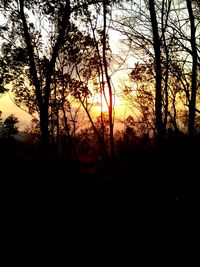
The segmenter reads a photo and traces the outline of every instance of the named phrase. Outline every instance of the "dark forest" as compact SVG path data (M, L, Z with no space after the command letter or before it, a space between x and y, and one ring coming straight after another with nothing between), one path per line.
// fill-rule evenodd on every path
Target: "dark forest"
M17 220L28 235L25 244L36 243L33 250L24 253L30 256L28 263L36 264L41 256L51 261L56 250L63 255L55 259L55 264L60 265L59 260L65 256L69 259L69 266L88 265L99 266L134 266L136 262L163 263L171 264L173 258L176 264L180 265L181 259L185 264L189 245L193 243L199 210L199 185L200 113L200 0L79 0L0 0L0 97L10 93L17 108L29 114L31 118L30 124L22 130L19 127L21 119L12 112L6 118L0 110L0 159L1 167L0 182L2 202L5 213L11 226L13 237L17 230ZM43 252L41 236L44 240L44 246L53 255ZM126 113L116 106L126 106ZM167 250L162 246L169 242ZM158 255L163 259L159 262Z

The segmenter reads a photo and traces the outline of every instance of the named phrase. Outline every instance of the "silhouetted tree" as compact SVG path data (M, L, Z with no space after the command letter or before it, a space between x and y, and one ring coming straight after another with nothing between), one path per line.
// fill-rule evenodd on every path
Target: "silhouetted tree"
M85 110L92 125L93 120L88 109L88 99L90 92L88 88L88 84L92 79L96 79L93 74L98 75L99 59L104 67L102 75L106 77L110 96L112 93L111 84L108 72L108 60L107 55L108 45L106 32L107 28L106 19L108 6L108 2L98 1L83 1L70 3L70 1L47 1L43 0L36 2L31 0L27 1L22 0L13 2L8 0L3 2L4 10L4 14L9 16L7 23L1 29L4 34L4 43L2 47L2 52L5 57L4 61L13 69L6 81L11 82L16 96L15 99L18 105L25 105L30 113L38 112L40 120L41 140L44 148L48 147L49 139L49 131L51 130L51 138L56 129L57 136L59 136L61 109L62 109L64 118L65 128L69 134L69 123L67 122L66 109L65 107L69 107L69 101L65 98L68 93L80 102ZM85 16L84 11L88 9L88 5L92 5L99 6L104 12L104 29L99 31L99 38L98 42L101 42L102 52L99 58L95 55L96 51L90 49L95 46L95 42L89 34L85 35L75 25L76 19L83 23L83 27L87 29L88 25L84 23ZM112 113L113 107L111 95L110 100L111 101L109 110L110 116L111 145L113 148L113 117ZM18 39L18 42L12 43L13 36ZM40 16L32 21L31 16L31 12L34 17Z
M49 141L48 115L50 92L51 92L52 76L55 69L55 65L60 48L64 43L71 12L70 1L36 1L28 1L20 0L18 1L4 1L3 6L4 6L5 14L8 15L7 32L5 32L5 38L8 39L7 49L9 53L13 53L13 49L18 51L15 58L13 66L18 64L17 67L21 67L21 73L26 72L29 78L30 86L33 86L36 101L38 108L40 120L41 140L44 150L44 151L48 151ZM31 12L34 15L40 15L44 20L49 21L49 26L54 27L55 30L51 32L49 39L52 45L51 49L44 55L45 61L41 69L41 63L40 58L43 53L42 48L43 43L47 42L47 40L42 40L42 28L38 29L33 25L37 20L34 22L29 21ZM16 74L13 70L12 76L10 80L16 79ZM20 85L22 85L24 76L20 76ZM17 41L13 43L13 37L15 37ZM42 21L40 17L40 22Z
M16 135L18 132L18 126L15 125L19 122L18 118L16 118L12 113L10 116L5 119L3 126L8 137L10 137L12 135Z
M193 1L186 1L173 1L173 16L170 17L168 26L169 28L168 34L171 34L176 41L178 49L181 53L177 56L177 61L179 57L179 64L178 71L174 72L174 76L179 76L185 95L186 100L185 105L189 108L188 117L187 122L188 120L188 133L192 136L195 132L195 118L197 106L196 107L196 102L198 86L198 79L197 70L200 63L198 38L199 38L197 30L199 26L199 18L198 5Z
M109 43L109 28L111 17L111 6L116 1L100 1L94 2L94 6L93 11L86 6L85 5L84 11L86 24L86 28L89 27L90 38L94 45L95 49L95 60L93 60L94 64L92 65L95 70L96 68L97 75L94 88L100 95L100 101L102 105L103 98L104 99L108 108L109 119L110 139L110 146L109 150L111 159L114 157L114 139L113 135L114 123L114 112L113 97L114 99L113 90L113 85L111 79L111 71L110 64L112 55ZM101 146L104 146L104 137L103 135L98 138L101 139ZM103 128L103 111L101 107L101 112L102 130ZM89 117L89 112L84 108ZM93 124L90 117L91 124ZM102 26L100 21L102 20ZM100 132L103 134L103 131Z
M163 77L162 64L162 56L161 51L162 47L161 38L161 32L159 26L158 16L157 11L157 7L154 1L131 1L127 3L122 8L122 15L118 16L116 23L116 29L123 35L128 39L123 40L130 48L134 52L134 56L137 58L138 57L147 64L151 63L154 69L154 75L155 83L154 81L155 91L155 118L156 130L158 139L162 139L164 135L164 129L162 112L163 110L163 92L162 81ZM128 19L124 18L126 13L132 15L128 15ZM168 100L167 96L165 100Z
M146 133L150 135L155 134L156 129L155 120L155 94L153 89L154 83L154 78L152 66L151 62L148 64L136 63L134 68L129 75L131 81L130 86L125 86L123 93L123 98L127 101L130 108L134 114L134 118L132 117L134 121L134 130L137 135L141 136Z
M161 47L157 18L156 13L154 0L149 0L149 9L150 13L151 21L153 36L153 45L155 57L155 67L156 79L155 100L155 104L156 124L156 128L159 140L162 140L163 136L163 132L162 113L162 79L161 60Z
M194 135L195 125L196 102L197 80L197 70L198 58L196 42L196 30L195 19L193 10L192 5L192 1L188 0L186 0L187 4L187 8L189 16L190 24L190 39L192 60L192 66L191 85L191 97L189 105L189 123L188 127L189 135L192 136Z
M16 125L19 121L17 117L14 117L16 116L12 114L9 116L3 121L1 117L1 112L0 115L0 133L1 137L6 138L10 138L12 136L17 134L18 132L18 126Z
M197 40L198 36L197 32L198 24L198 5L193 1L191 5L193 14L194 23L191 38L191 16L188 15L187 1L178 1L168 0L158 1L128 1L119 9L119 13L115 22L115 28L124 36L123 43L127 45L135 56L148 65L150 60L154 67L155 83L158 99L155 94L155 108L157 121L156 125L160 125L164 135L166 127L169 127L169 123L174 122L174 127L177 127L177 109L184 109L183 104L189 106L188 123L191 121L191 110L198 110L198 107L194 108L195 93L191 92L197 90L198 81L194 82L198 78L195 70L199 63L199 46ZM192 84L196 84L196 89L192 89ZM182 104L180 107L178 98L182 100ZM174 85L176 80L178 86ZM193 45L190 43L193 38ZM194 43L196 43L196 48L194 48ZM192 102L193 109L190 108ZM193 62L193 56L196 58ZM196 31L196 36L193 32Z

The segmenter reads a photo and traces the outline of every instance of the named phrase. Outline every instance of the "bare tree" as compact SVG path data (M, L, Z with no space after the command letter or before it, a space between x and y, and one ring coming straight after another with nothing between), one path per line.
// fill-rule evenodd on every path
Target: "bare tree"
M17 43L12 45L18 45L23 53L27 55L27 67L29 70L29 79L34 88L40 119L41 141L44 152L48 154L49 138L49 127L48 123L49 119L49 102L51 89L52 79L58 54L60 49L64 43L71 12L70 1L61 2L59 1L38 1L37 3L34 1L28 1L21 0L17 1L4 1L4 8L5 12L10 14L8 22L12 24L12 32L10 33L10 37L15 36L20 39L22 43ZM51 22L54 29L50 37L52 44L52 49L46 52L46 63L45 68L41 76L40 60L38 63L38 54L40 55L45 51L45 47L42 51L42 35L43 28L35 29L34 24L30 20L31 11L33 15L38 12L45 19ZM13 40L9 40L11 45ZM13 46L9 47L12 49Z
M190 23L190 41L191 45L192 65L192 74L191 81L192 79L191 89L191 97L189 105L189 122L188 127L189 135L192 136L194 135L195 125L196 102L197 80L197 66L198 58L196 42L196 30L195 19L192 6L192 2L190 0L186 0Z
M150 13L151 21L153 36L153 45L155 57L155 65L156 81L155 100L155 106L156 122L156 126L158 137L158 139L162 139L163 135L163 131L162 114L162 79L161 60L161 46L159 33L158 28L157 15L156 17L155 5L154 0L149 0L149 9Z

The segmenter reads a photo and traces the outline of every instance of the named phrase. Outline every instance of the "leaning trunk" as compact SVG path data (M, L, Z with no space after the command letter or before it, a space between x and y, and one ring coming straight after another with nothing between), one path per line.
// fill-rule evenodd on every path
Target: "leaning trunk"
M20 8L20 17L22 21L23 28L24 40L26 44L29 60L30 69L30 73L32 77L35 88L36 99L37 99L39 111L40 111L40 120L41 140L42 148L43 152L46 151L44 155L48 154L49 139L48 120L48 105L45 105L43 99L42 95L42 91L40 83L38 76L35 59L34 54L34 49L29 31L27 22L26 17L24 11L24 0L20 0L19 2Z
M114 159L115 155L114 135L114 131L113 114L113 96L112 87L110 79L108 72L108 67L106 55L106 48L107 50L106 43L106 26L107 28L106 19L107 9L106 5L106 1L104 0L103 3L103 15L104 19L103 38L102 42L103 46L103 64L106 78L106 82L108 87L109 97L108 111L109 115L109 126L110 134L109 132L110 146L110 153L111 159Z

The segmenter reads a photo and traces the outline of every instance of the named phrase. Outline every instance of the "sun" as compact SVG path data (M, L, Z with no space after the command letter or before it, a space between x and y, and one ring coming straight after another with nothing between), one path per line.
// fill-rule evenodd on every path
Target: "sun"
M101 112L105 112L104 113L109 111L108 108L109 110L108 104L109 106L109 99L107 96L106 100L104 96L100 97L100 94L93 99L95 113L100 114ZM124 106L124 102L119 96L115 95L112 100L113 100L113 109L118 113L122 110Z
M95 108L99 113L104 112L108 112L108 106L105 99L103 98L101 102L99 101L95 103Z

